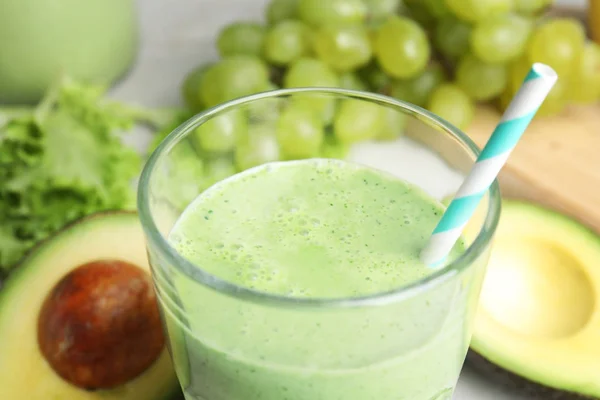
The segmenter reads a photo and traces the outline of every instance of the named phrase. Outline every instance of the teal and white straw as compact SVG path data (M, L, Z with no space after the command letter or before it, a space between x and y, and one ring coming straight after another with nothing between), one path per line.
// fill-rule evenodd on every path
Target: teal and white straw
M442 265L471 217L475 211L481 199L495 179L525 130L557 80L557 75L553 69L543 64L535 63L526 77L521 87L512 100L470 172L464 181L434 230L426 246L421 253L421 259L426 265L437 267Z

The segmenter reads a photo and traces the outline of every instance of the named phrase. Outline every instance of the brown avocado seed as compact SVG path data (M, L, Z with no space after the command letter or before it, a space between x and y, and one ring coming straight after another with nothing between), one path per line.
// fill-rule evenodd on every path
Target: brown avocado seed
M144 372L159 356L164 346L164 338L156 300L149 274L137 266L123 261L111 260L100 260L81 265L62 278L49 294L40 311L38 322L38 343L42 354L57 374L78 387L90 390L107 389L124 384Z

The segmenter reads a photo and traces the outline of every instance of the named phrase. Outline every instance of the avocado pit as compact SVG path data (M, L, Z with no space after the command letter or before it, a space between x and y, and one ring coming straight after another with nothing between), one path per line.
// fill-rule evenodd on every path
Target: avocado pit
M572 336L581 330L591 318L595 305L595 296L592 282L576 255L564 248L558 243L532 238L527 239L503 237L498 239L494 247L494 255L490 261L480 300L481 307L499 323L522 335L535 338L558 339Z
M75 386L89 390L108 389L124 384L141 374L159 357L164 346L164 338L157 304L149 274L135 265L120 260L98 260L80 266L71 271L56 284L44 301L38 319L38 342L41 353L56 373Z

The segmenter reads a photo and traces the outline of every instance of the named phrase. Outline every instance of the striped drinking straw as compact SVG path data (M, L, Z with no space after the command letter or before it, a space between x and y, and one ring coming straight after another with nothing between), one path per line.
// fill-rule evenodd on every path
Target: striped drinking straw
M546 65L536 62L532 67L519 90L514 97L478 158L476 162L452 200L432 234L421 254L421 259L427 266L438 267L442 265L471 217L480 201L493 182L520 138L555 83L557 79L557 75L553 69Z

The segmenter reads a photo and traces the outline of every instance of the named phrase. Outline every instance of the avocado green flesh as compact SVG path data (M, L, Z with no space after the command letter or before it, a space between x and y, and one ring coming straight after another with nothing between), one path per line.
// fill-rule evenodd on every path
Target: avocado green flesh
M582 225L564 216L534 205L513 201L505 201L477 311L471 349L486 360L502 369L539 385L563 391L566 400L569 393L600 399L600 313L597 306L600 295L600 237Z
M156 361L145 371L132 381L110 390L88 391L75 387L57 375L39 351L37 339L37 322L39 311L47 295L57 282L71 270L87 262L102 259L114 259L126 261L149 271L143 233L136 215L132 213L102 213L79 221L38 246L9 277L0 291L0 381L1 399L56 400L60 399L79 400L169 400L182 396L166 348Z

